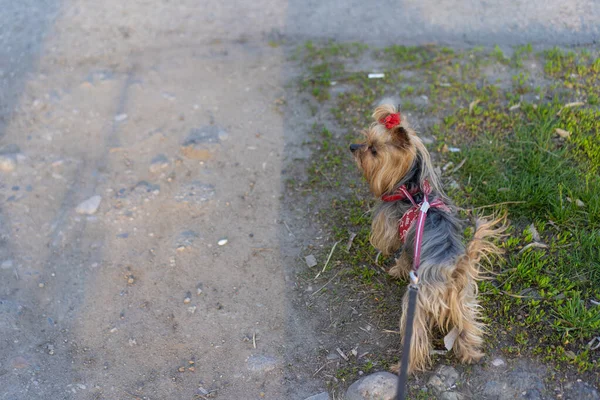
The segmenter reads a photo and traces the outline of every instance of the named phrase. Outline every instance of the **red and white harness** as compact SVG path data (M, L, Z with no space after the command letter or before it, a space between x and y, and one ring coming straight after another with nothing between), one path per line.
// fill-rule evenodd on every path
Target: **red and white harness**
M428 201L428 197L431 193L431 187L428 181L424 180L422 188L415 188L409 191L405 185L398 187L393 193L381 196L381 200L385 202L393 202L397 201L408 200L412 203L412 207L407 210L400 219L398 227L399 235L402 243L405 243L407 235L412 226L416 220L415 235L415 242L413 266L410 276L414 284L418 283L417 272L420 264L421 248L423 237L424 226L428 210L431 208L437 208L450 213L449 207L440 199L436 199L430 202ZM413 196L421 192L423 196L422 202L416 203Z

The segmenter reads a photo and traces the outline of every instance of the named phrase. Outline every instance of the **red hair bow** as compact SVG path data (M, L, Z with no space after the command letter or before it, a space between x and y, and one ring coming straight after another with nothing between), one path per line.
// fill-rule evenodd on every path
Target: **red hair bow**
M387 129L391 129L400 124L401 120L401 118L400 113L393 113L381 119L380 120L379 122L384 125Z

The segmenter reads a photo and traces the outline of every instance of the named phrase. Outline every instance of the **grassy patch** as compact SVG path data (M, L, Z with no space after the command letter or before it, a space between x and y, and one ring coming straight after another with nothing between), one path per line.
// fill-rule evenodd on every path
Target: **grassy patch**
M369 116L376 101L386 95L400 96L401 110L418 127L421 134L436 139L431 148L440 167L465 161L460 168L447 167L442 177L451 196L459 206L466 208L494 205L488 211L508 211L511 227L510 236L503 244L507 254L492 266L495 276L481 283L482 301L493 339L487 344L488 352L501 351L510 357L535 357L546 362L556 371L590 373L589 379L599 385L600 353L588 350L587 344L600 330L600 293L600 114L598 107L600 56L585 49L567 51L557 48L537 53L531 45L514 48L510 57L499 48L458 51L432 46L416 47L396 46L370 50L370 59L379 61L386 78L379 80L367 79L367 71L347 73L349 60L340 59L341 51L328 45L323 49L307 48L300 53L308 72L302 82L320 82L319 75L328 77L317 86L328 95L313 92L314 98L329 110L332 120L324 121L329 129L315 128L314 155L309 168L308 187L330 194L334 201L321 209L321 222L328 227L333 240L344 244L356 233L351 253L338 249L332 257L332 268L322 279L330 279L335 273L365 299L364 309L395 322L398 315L399 288L404 284L390 279L381 270L391 262L379 257L368 242L370 218L368 211L374 202L359 177L346 147L370 121ZM331 97L331 82L343 79L346 89ZM447 152L448 147L459 147L461 152ZM346 50L345 57L357 57L356 53ZM311 87L303 83L302 87L311 92Z

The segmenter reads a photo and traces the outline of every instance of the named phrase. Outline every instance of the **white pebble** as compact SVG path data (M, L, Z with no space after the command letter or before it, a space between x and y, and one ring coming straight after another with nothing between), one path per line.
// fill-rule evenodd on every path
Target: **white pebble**
M223 238L219 240L218 243L219 246L222 246L228 243L228 239L227 238Z
M16 160L15 158L9 155L0 155L0 171L5 172L11 172L15 170L17 165Z
M96 195L86 200L78 205L75 211L80 214L90 215L95 213L98 209L102 199L101 196Z

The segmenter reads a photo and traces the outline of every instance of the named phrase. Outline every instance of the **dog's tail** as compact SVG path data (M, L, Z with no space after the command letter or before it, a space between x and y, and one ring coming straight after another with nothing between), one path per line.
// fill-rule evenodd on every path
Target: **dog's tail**
M482 277L480 266L480 262L483 258L489 261L491 256L502 254L503 252L495 243L504 236L507 228L507 215L505 214L499 217L491 218L481 217L476 219L476 229L473 237L467 246L465 253L457 262L455 273L456 279L460 276L469 279L480 280Z
M477 218L476 223L476 228L474 236L468 245L464 254L460 257L452 274L452 290L448 291L446 300L449 314L442 318L448 328L448 322L458 329L459 336L453 346L458 357L464 362L471 362L479 359L484 354L479 351L483 342L482 336L485 329L479 313L480 309L476 298L478 289L477 281L482 279L480 264L482 258L489 260L491 256L501 254L502 250L493 242L503 237L507 228L506 221L506 214L498 218Z

